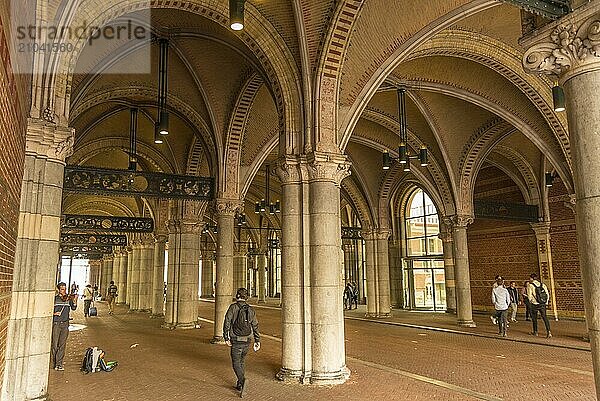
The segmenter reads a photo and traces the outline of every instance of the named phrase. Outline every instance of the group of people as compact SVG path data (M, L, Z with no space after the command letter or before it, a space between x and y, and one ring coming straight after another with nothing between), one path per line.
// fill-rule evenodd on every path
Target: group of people
M516 317L518 305L525 304L526 310L526 320L532 320L533 330L530 335L538 336L538 325L537 318L539 313L544 323L546 331L546 338L551 338L550 324L547 315L546 310L550 298L547 286L539 280L537 274L532 273L528 281L524 282L521 293L516 286L516 282L511 281L509 287L505 287L504 279L501 275L496 276L492 291L492 303L494 304L495 312L491 317L493 323L498 325L499 335L503 336L507 336L508 321L508 315L510 312L510 322L517 322Z
M358 299L359 295L358 288L355 282L350 282L346 284L343 293L343 299L344 309L353 309L351 305L354 305L354 309L357 309L358 303Z

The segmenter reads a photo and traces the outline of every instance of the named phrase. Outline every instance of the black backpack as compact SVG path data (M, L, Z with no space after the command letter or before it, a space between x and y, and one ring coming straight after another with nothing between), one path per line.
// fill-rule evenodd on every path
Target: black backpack
M547 304L548 300L548 293L540 281L540 283L539 287L534 285L535 289L535 293L536 301L540 304L544 305Z
M93 347L92 349L91 347L86 349L82 363L80 370L84 373L87 374L92 372L93 368L92 369L93 363Z
M246 337L252 335L252 329L251 322L249 318L249 308L250 308L248 304L243 304L240 308L236 317L233 323L232 329L235 336Z
M86 349L80 370L85 374L101 371L111 372L118 364L117 362L106 362L104 358L105 353L101 349L100 351L101 353L97 361L97 365L94 369L93 362L93 356L94 348L90 347Z

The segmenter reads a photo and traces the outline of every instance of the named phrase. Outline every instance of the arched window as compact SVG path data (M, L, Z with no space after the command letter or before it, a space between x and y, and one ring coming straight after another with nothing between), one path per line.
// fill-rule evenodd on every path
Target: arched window
M445 310L446 306L445 281L442 240L438 237L440 230L437 209L429 196L421 188L416 188L409 196L404 215L405 250L403 260L404 306L411 309Z

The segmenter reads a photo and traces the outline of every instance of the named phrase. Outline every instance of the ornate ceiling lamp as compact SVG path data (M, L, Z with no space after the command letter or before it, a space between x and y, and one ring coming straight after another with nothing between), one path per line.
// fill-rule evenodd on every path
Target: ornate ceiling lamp
M230 25L231 29L235 31L241 31L244 27L244 6L245 0L230 0L229 3Z
M155 127L155 143L161 143L162 143L162 138L157 142L156 133L157 130L159 135L169 135L169 114L167 111L168 83L168 59L169 43L168 39L161 38L159 41L159 58L158 81L158 120L157 127Z
M406 115L405 88L397 88L398 106L398 115L400 127L399 137L400 135L400 144L398 150L398 162L403 165L403 171L408 172L410 171L410 159L419 159L421 167L426 167L428 164L428 151L425 146L421 146L418 155L410 156L407 145L408 142L407 137L407 119ZM389 154L389 150L383 153L383 170L390 170L392 161L396 160Z

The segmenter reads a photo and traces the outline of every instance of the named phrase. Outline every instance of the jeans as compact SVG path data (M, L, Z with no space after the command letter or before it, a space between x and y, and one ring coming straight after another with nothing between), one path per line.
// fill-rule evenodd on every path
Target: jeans
M514 302L510 304L511 316L511 321L516 321L516 318L518 306L516 302L515 304Z
M68 329L69 325L68 321L64 322L53 322L52 333L52 338L51 355L53 362L53 367L63 366L63 361L65 353L67 339L69 333Z
M497 320L499 328L499 334L504 335L506 334L507 320L508 309L504 310L496 310L494 315Z
M525 298L524 296L524 303L526 307L526 320L528 320L530 319L532 315L531 310L531 304L526 296Z
M537 304L531 304L531 315L533 326L533 332L537 334L538 332L538 326L537 317L539 311L541 317L544 322L546 333L550 333L550 324L546 312L546 305Z
M243 386L245 379L245 358L249 350L250 341L246 342L239 342L232 340L231 353L232 366L237 378L237 386Z
M84 300L84 316L89 316L89 311L92 300Z

